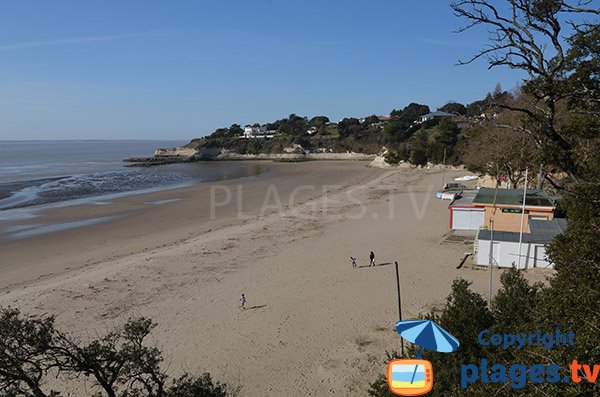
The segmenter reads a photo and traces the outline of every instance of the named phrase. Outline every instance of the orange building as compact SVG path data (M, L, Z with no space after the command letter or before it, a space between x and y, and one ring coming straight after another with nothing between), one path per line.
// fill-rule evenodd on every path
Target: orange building
M470 230L489 229L492 221L495 231L520 232L521 222L521 216L523 208L523 189L500 189L482 188L478 190L464 191L449 205L450 215L450 228L454 230ZM527 190L525 202L525 216L523 220L523 233L530 233L529 220L553 220L556 207L553 200L542 190Z
M473 201L473 205L483 207L484 209L484 222L483 227L489 230L491 220L495 231L520 232L523 207L523 189L498 189L482 188L478 192ZM540 190L527 190L524 209L525 213L523 228L523 233L530 233L529 220L553 220L556 206L550 197L544 192Z

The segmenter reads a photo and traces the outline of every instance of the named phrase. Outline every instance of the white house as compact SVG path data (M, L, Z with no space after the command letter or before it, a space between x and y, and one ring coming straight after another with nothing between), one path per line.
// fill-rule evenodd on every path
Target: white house
M244 138L270 138L274 136L274 131L269 131L263 126L254 127L250 126L246 126L244 129Z
M491 230L480 230L475 241L475 257L478 265L488 266L490 259L490 253L492 256L492 262L499 267L510 267L515 266L522 269L533 268L554 268L554 264L548 261L546 254L546 245L552 241L556 236L563 233L566 229L566 219L557 218L550 220L529 220L530 233L523 233L521 247L521 251L519 254L519 232L514 232L498 231L493 233L493 240Z
M451 118L455 116L455 114L439 111L435 111L437 112L432 112L424 115L420 117L419 122L421 123L438 118Z

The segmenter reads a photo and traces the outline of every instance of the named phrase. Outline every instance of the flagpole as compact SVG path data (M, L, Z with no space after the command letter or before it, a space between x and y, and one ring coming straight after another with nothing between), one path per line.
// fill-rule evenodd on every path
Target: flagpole
M401 297L400 281L399 274L399 268L398 263L399 262L395 261L396 276L397 286L398 306L399 314L399 321L402 321ZM401 337L401 352L403 358L404 356L404 345L402 335Z
M493 256L494 234L494 228L493 223L494 223L491 219L490 221L490 225L491 233L490 238L489 261L489 307L491 308L492 301L493 277L493 263L494 259Z
M525 212L526 198L528 179L528 167L529 169L528 165L526 168L525 177L525 181L523 197L522 210L520 224L519 242L518 249L519 258L518 259L518 269L521 269L521 265L522 251L521 253L522 245L523 234L524 222Z
M446 148L444 148L443 166L442 171L442 184L441 188L444 189L445 183L445 178L446 160Z

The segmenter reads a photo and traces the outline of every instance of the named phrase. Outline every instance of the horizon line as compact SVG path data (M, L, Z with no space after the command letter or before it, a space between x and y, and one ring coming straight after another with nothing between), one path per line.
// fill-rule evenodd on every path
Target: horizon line
M193 138L172 139L168 139L160 138L162 139L150 138L92 138L67 138L63 139L0 139L0 142L55 142L78 141L181 141L195 139Z

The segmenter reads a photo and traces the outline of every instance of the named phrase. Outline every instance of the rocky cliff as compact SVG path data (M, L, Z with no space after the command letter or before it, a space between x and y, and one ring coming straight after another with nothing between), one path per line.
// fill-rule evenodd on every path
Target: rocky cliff
M131 158L124 161L131 163L131 166L149 166L166 164L171 163L180 163L198 161L268 160L275 161L296 161L319 160L340 160L371 161L375 158L375 154L369 154L348 152L344 153L318 152L314 153L307 151L299 145L295 145L284 149L284 153L241 154L231 150L215 147L209 148L203 147L196 149L187 147L183 147L166 149L157 149L152 157Z

